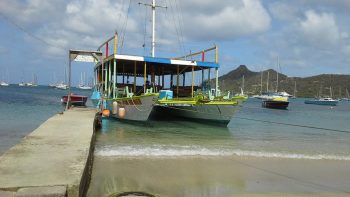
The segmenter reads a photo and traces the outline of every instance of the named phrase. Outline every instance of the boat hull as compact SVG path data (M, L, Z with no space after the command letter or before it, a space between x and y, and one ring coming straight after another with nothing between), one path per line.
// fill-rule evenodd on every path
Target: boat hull
M70 101L72 105L79 106L85 106L87 100L87 96L75 95L71 95ZM68 98L68 96L66 95L64 97L63 95L61 101L63 104L67 104Z
M111 100L107 100L106 104L106 108L110 110L111 112L111 117L116 118L121 120L142 121L147 121L150 119L150 115L153 109L154 103L157 98L158 98L158 94L153 96L144 96L131 98L127 98ZM118 113L120 108L124 108L126 113L122 116Z
M170 118L173 116L183 118L202 120L206 121L222 123L229 123L233 116L238 110L240 107L240 105L229 105L207 104L197 104L195 105L159 105L155 106L155 113L159 116L166 116Z
M289 102L287 101L283 101L267 100L263 100L262 103L262 107L276 109L287 109L289 104Z
M304 103L307 104L322 105L332 106L336 106L338 102L339 101L327 101L311 100L305 100Z

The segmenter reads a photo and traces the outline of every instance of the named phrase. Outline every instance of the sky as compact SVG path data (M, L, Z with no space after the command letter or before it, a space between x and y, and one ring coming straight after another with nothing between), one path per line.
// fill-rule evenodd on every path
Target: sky
M220 76L226 73L242 64L247 65L249 69L256 71L269 68L277 69L277 57L279 57L281 72L289 76L310 76L324 73L343 74L350 74L350 0L344 0L222 0L218 1L208 0L156 0L159 5L167 8L156 8L156 56L163 57L177 57L191 52L195 52L217 45L219 49ZM138 2L149 4L152 0L0 0L0 80L6 80L12 83L32 80L33 74L37 76L39 84L45 84L64 80L64 69L68 64L68 49L96 50L98 46L117 31L119 35L118 53L136 55L150 56L151 36L151 7L142 5ZM85 72L89 79L92 75L93 64L73 62L73 84L77 84L80 78L81 73ZM206 57L208 61L214 61L214 53L209 53Z

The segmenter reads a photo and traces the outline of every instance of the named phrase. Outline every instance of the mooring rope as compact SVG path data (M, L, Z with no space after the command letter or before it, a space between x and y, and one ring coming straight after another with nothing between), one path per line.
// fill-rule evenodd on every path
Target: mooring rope
M250 118L246 118L237 116L233 116L232 118L234 119L236 118L237 119L248 120L258 122L268 123L281 125L298 127L305 128L321 130L338 132L345 133L350 133L350 131L344 130L335 129L319 127L306 125L296 124L286 123L273 121L265 120ZM191 112L207 114L212 115L219 115L215 113L204 112L194 111L196 110L184 109L175 107L167 106L163 106L165 107L186 111L191 111ZM223 117L228 117L230 118L232 117L230 116L220 115Z

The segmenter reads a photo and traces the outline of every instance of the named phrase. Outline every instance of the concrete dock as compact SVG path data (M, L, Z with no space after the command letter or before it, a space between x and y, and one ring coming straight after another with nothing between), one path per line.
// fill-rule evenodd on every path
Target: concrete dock
M49 119L27 136L18 144L13 147L0 157L0 197L5 196L53 196L57 197L64 196L82 196L87 191L91 172L93 156L93 145L95 138L96 110L85 108L73 108L61 114L57 114Z

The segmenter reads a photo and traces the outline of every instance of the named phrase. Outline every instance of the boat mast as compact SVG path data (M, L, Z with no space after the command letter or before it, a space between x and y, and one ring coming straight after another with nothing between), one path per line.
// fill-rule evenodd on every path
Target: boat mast
M261 78L260 82L261 80L260 89L260 96L262 94L263 84L263 71L261 71Z
M167 8L166 6L162 6L156 5L156 1L154 0L152 0L152 4L148 4L139 2L139 6L140 5L150 6L152 9L152 38L151 49L151 53L152 57L155 57L155 14L156 14L155 12L156 8Z
M278 79L279 75L279 72L278 74L279 70L279 56L277 56L277 73L276 71L277 75L277 79L276 88L276 92L278 92L278 87L279 79L278 81L279 77Z
M267 92L269 92L269 70L267 73Z
M156 3L155 5L155 0L152 0L152 57L155 57L155 9Z
M242 96L244 94L245 80L245 78L243 74L242 83L242 92L241 90Z

